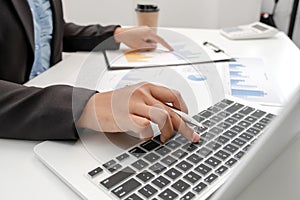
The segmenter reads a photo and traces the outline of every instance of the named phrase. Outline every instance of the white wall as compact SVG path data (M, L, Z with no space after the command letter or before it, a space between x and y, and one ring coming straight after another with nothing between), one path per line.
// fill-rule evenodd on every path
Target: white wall
M166 27L185 27L208 28L217 28L253 22L258 20L261 7L261 0L63 0L64 4L65 17L67 21L72 21L83 24L92 23L131 25L135 25L136 21L134 9L137 3L154 3L158 5L161 10L160 12L159 25Z
M290 21L290 17L294 0L279 0L278 6L275 13L274 18L276 24L279 29L287 33L288 31L288 26ZM300 48L300 5L299 5L296 23L295 22L295 27L293 35L293 40ZM267 1L263 1L262 7L262 11L265 12L272 12L273 6L274 5L273 2L275 2L272 0Z

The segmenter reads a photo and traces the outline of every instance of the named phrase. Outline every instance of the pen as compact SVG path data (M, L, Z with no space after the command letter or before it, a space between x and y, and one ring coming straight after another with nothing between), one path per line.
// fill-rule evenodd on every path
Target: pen
M221 52L225 52L224 51L212 43L206 41L206 42L203 43L203 45L207 46L213 49L213 51L217 53Z
M202 124L198 122L194 119L185 113L170 105L166 104L169 107L178 115L187 123L191 124L198 127L203 127L203 125Z

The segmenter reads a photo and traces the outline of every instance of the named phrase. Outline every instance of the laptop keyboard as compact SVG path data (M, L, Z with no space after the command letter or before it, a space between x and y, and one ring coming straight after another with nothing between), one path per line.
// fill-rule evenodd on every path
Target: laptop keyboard
M148 141L139 144L113 159L91 171L87 173L92 179L104 169L112 174L97 184L117 199L135 200L144 199L159 199L163 200L178 199L192 199L201 195L220 182L223 176L228 175L237 162L241 159L257 139L268 124L274 117L274 115L227 99L225 99L194 116L193 118L201 123L204 127L195 127L195 131L202 137L198 143L192 143L181 135L177 133L165 144L161 143L159 135Z

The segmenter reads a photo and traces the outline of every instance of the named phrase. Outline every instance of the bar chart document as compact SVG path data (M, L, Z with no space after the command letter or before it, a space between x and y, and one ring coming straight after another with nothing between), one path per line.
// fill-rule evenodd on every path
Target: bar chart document
M170 66L183 65L198 64L216 62L223 62L232 60L232 58L222 51L217 52L204 45L190 45L186 43L182 42L172 43L171 45L175 51L170 51L164 48L159 44L156 50L150 51L133 51L126 47L122 45L121 46L120 50L113 51L111 50L104 53L109 70L110 69L124 69L149 67Z
M259 103L263 105L271 105L278 106L282 105L282 99L280 98L280 94L276 87L276 83L266 68L264 64L262 59L256 58L236 58L236 62L232 62L219 64L217 67L223 82L225 93L251 101Z

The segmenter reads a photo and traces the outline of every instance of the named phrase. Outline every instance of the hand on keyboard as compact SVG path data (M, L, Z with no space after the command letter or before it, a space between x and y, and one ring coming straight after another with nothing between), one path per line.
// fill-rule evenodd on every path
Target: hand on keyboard
M176 108L186 113L188 112L187 107L180 94L176 91L149 83L140 83L138 84L119 89L114 91L102 93L98 93L92 96L84 110L82 115L78 122L79 126L81 126L95 130L105 132L121 132L132 131L139 134L138 137L144 139L152 138L154 134L149 121L151 121L157 124L161 132L161 141L165 142L173 136L174 130L179 132L192 142L198 142L200 138L198 134L190 127L171 109L164 104L171 103Z

